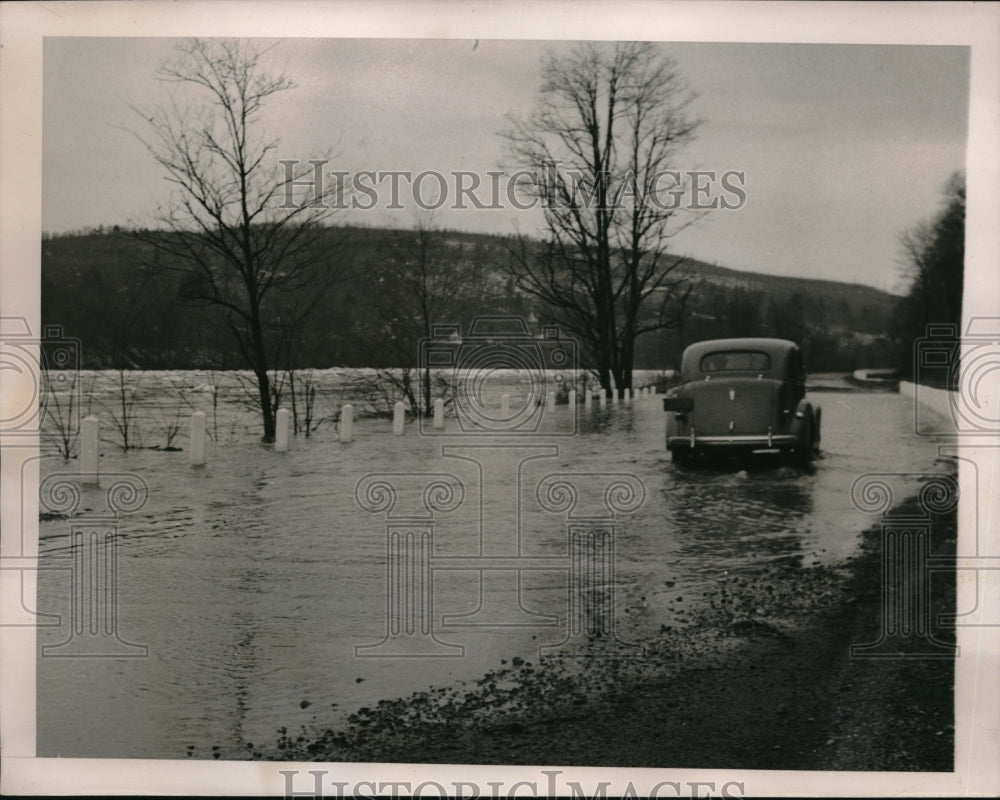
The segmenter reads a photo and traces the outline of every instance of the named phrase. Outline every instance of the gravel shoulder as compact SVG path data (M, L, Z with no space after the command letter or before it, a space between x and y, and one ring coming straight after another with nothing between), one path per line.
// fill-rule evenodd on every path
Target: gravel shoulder
M865 532L858 555L841 566L805 568L794 561L721 583L706 597L708 610L681 628L664 628L640 659L568 659L535 664L517 659L468 686L432 690L360 710L342 730L283 732L277 744L252 756L263 759L582 766L903 771L952 771L954 740L954 659L851 659L850 645L878 640L881 628L881 534L877 526ZM934 553L954 552L957 523L953 514L934 519L932 534ZM934 615L954 609L954 581L934 585ZM912 499L897 510L918 508Z

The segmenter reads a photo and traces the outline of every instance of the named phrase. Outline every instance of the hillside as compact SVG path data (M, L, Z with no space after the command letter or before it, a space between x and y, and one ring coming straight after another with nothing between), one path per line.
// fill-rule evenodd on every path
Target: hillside
M123 366L148 369L199 367L238 368L244 365L216 308L200 306L184 299L185 274L126 230L96 231L42 239L42 323L62 325L65 334L82 340L85 365L93 367ZM887 363L890 352L886 331L897 297L863 285L738 271L688 258L676 268L689 278L690 294L683 323L676 329L640 337L636 349L636 368L666 368L675 366L681 350L691 341L724 336L773 335L800 341L812 370L839 370ZM320 245L340 280L334 292L323 299L314 317L317 321L298 354L297 366L399 366L411 357L416 337L399 334L398 323L409 301L389 265L399 252L414 247L414 232L371 228L340 228L327 230ZM445 321L467 326L477 314L519 314L538 322L546 321L546 310L518 291L504 269L512 242L505 237L450 231L436 233L434 256L444 275L463 277L450 300L455 312Z
M689 258L683 266L699 279L720 287L751 292L775 293L786 296L799 295L821 295L854 309L866 308L890 311L898 297L866 285L819 279L779 276L727 268Z

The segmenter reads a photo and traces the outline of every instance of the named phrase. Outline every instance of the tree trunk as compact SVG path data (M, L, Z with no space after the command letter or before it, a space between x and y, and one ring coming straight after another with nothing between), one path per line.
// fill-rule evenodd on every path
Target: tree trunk
M288 375L288 381L292 418L292 425L293 435L297 436L299 432L299 426L298 407L296 394L295 371L291 366L287 371Z
M607 358L604 358L598 369L598 374L600 385L605 394L611 394L613 382L612 379L612 372L610 364Z
M256 379L258 384L259 398L264 428L264 432L261 441L265 443L273 443L275 439L276 425L274 412L271 401L269 377L265 368L263 371L255 370Z
M254 370L258 386L259 399L264 430L261 442L270 443L275 440L275 418L270 391L270 385L262 332L260 328L259 318L255 314L253 322L254 359L255 365Z
M252 344L252 356L254 364L254 372L257 380L260 405L264 429L261 442L272 443L275 439L276 425L270 390L270 383L268 374L267 355L263 332L259 303L256 299L257 289L253 270L247 266L245 276L247 294L250 300L250 312L249 319ZM249 251L249 244L244 248Z
M620 378L618 381L619 390L632 389L632 377L634 361L634 345L635 337L631 330L627 330L621 342L619 360L619 370Z

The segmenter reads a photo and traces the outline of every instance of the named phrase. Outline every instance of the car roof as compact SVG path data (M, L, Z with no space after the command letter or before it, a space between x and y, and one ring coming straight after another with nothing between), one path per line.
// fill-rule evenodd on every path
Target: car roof
M765 373L769 377L783 377L787 368L786 361L789 354L799 349L795 342L783 339L756 337L748 338L730 338L701 341L693 344L685 349L682 359L682 378L689 379L700 373L700 364L703 357L709 353L735 351L755 351L765 353L771 357L772 365Z
M789 340L773 338L753 337L749 338L730 338L707 340L692 344L685 350L685 354L689 352L704 354L710 352L715 352L735 350L757 350L772 354L784 353L798 348L797 344Z

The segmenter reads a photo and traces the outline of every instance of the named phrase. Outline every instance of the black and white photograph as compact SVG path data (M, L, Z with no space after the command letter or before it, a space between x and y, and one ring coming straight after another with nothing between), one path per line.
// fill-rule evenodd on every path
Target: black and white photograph
M0 348L3 547L0 557L3 794L550 797L963 796L998 793L1000 554L992 512L1000 418L1000 200L1000 8L980 4L570 3L97 3L5 4L0 9Z

